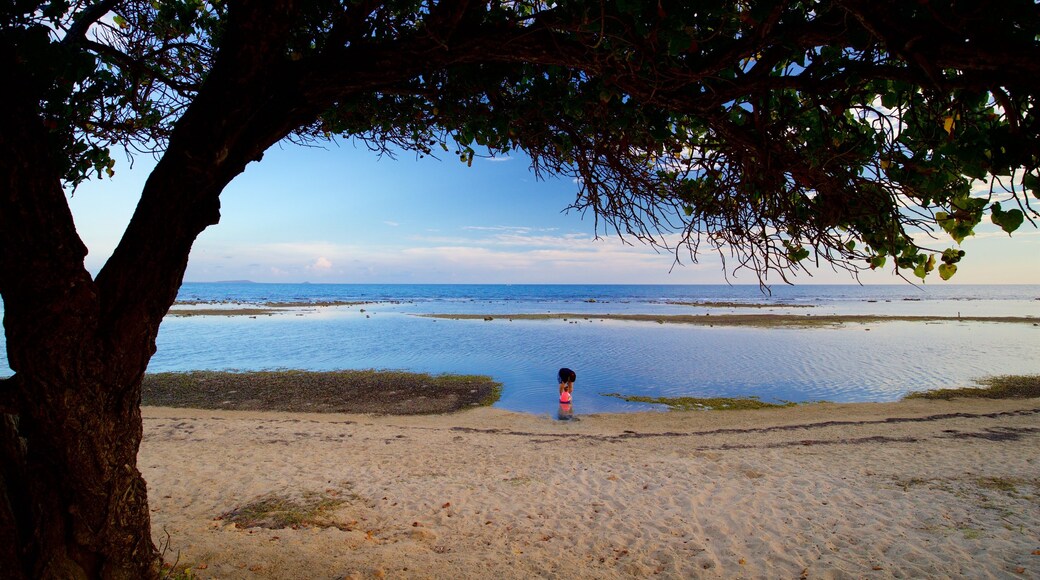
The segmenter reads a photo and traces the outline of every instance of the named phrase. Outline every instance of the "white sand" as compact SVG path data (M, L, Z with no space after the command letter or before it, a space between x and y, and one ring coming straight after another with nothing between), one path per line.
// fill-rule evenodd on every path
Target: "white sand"
M145 437L138 464L148 483L156 543L170 542L166 558L188 565L201 578L567 578L678 577L733 578L1040 577L1040 399L1024 401L903 402L894 404L816 405L776 411L664 413L587 416L576 422L483 409L448 416L394 417L252 413L144 408ZM269 494L298 497L308 494L347 500L332 516L343 528L245 529L217 517Z

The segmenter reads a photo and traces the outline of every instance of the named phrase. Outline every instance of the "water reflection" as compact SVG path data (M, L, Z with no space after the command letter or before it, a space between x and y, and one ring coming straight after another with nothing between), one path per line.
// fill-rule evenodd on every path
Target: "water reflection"
M649 396L737 397L754 395L766 400L892 401L910 391L972 384L973 379L996 374L1032 374L1040 371L1035 355L1040 347L1040 329L1031 325L947 322L932 324L898 322L812 329L715 328L670 324L606 321L437 320L370 308L371 319L355 311L325 312L315 317L225 318L202 317L165 320L158 338L158 350L149 368L150 372L202 369L392 369L434 373L485 374L504 384L498 408L549 415L558 414L556 371L565 364L582 371L583 413L661 409L653 405L630 403L600 394L612 393Z
M512 288L437 287L428 291L439 297L413 301L320 308L276 316L167 318L161 328L149 372L207 369L395 369L418 372L489 375L504 385L498 408L561 417L574 411L558 407L556 373L562 365L581 370L582 413L620 412L663 408L599 395L611 393L657 397L758 397L768 401L892 401L913 390L973 385L975 379L998 374L1034 374L1040 372L1040 328L1032 324L969 323L953 320L935 323L893 322L810 329L691 326L595 319L594 313L626 312L680 314L707 310L668 301L730 300L755 301L751 289L704 288L646 287L560 287L519 289L536 298L527 299ZM784 305L813 302L812 315L848 313L1035 316L1040 320L1040 287L933 288L926 293L917 288L777 288L782 301L762 312L785 312ZM504 313L551 311L581 313L570 320L509 320ZM442 320L418 317L413 314L454 310L489 314L490 320ZM270 299L321 299L312 287L289 286ZM195 285L211 294L198 299L240 295L242 287L223 289L218 285ZM331 299L349 299L342 288L317 288ZM281 288L274 285L245 285L265 295ZM471 299L452 301L443 297L455 291ZM5 349L0 347L0 376L6 367ZM811 311L791 310L800 317ZM362 287L368 293L382 288Z

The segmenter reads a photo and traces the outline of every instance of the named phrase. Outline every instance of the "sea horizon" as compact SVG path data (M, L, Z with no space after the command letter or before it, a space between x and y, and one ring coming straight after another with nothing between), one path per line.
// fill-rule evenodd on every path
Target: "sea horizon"
M257 281L246 279L239 280L226 280L204 281L200 280L184 281L183 284L240 284L277 285L281 284L361 286L365 285L396 286L565 286L751 286L760 287L759 282L679 283L666 282L649 284L625 282L584 283L580 282L496 282L492 283L476 282L356 282L300 281ZM906 286L914 287L957 286L961 287L980 286L1031 286L1040 287L1039 283L982 283L978 282L964 283L953 281L932 282L931 286L926 282L898 280L891 282L875 282L867 283L845 282L831 282L793 283L768 283L769 287L778 286L790 287L807 286Z

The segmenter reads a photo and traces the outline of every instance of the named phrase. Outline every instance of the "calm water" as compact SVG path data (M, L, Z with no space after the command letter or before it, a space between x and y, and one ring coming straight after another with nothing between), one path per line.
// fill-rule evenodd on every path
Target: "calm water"
M665 396L758 396L766 400L890 401L914 390L972 384L972 379L998 374L1040 374L1040 327L1027 324L965 323L891 323L815 329L716 328L652 323L587 320L510 321L496 315L525 312L702 314L706 313L879 314L994 315L1040 316L1040 286L814 286L774 287L770 296L753 286L343 285L185 284L180 293L181 302L230 303L370 301L370 305L300 310L275 316L166 318L149 371L229 369L246 370L292 368L316 370L377 368L490 375L505 385L499 408L536 413L555 413L555 372L561 365L576 369L575 409L577 413L627 411L654 408L602 396L607 393ZM420 313L480 313L495 316L494 320L455 321L417 317ZM705 307L672 303L705 301L762 305L767 308Z

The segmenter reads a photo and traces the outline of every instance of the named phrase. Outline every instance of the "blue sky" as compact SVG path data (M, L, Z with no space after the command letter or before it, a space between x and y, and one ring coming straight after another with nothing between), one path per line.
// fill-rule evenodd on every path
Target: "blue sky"
M721 262L714 254L702 255L699 263L673 267L674 256L639 244L625 245L610 235L595 239L593 216L561 212L574 198L578 187L568 179L536 180L523 156L489 160L477 158L470 168L449 154L438 160L403 154L395 161L347 143L318 149L278 144L231 183L222 196L222 222L204 231L194 246L186 276L187 281L251 280L261 282L402 283L725 283ZM80 187L70 201L80 234L90 250L86 266L95 274L104 263L129 220L152 162L139 156L133 169L120 158L115 178L89 182ZM1040 283L1040 234L1027 224L1011 239L987 222L962 246L968 253L951 283L930 277L928 284L965 283ZM795 278L796 283L855 283L847 274L826 268ZM864 283L905 283L888 269L860 277ZM753 272L743 271L729 277L731 283L758 284Z

